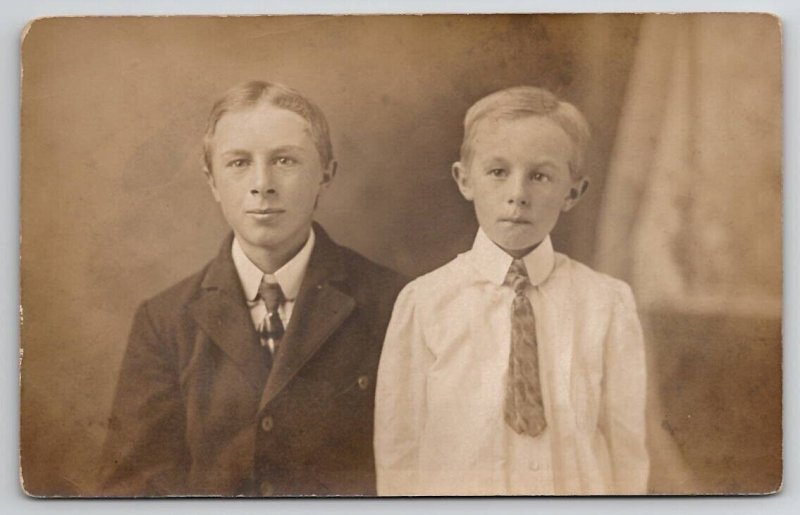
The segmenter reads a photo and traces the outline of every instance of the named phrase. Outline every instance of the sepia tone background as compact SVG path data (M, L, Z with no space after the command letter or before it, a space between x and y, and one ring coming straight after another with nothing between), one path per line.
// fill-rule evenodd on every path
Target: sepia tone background
M412 277L428 271L470 247L476 226L470 206L459 197L448 171L460 148L462 114L480 96L514 84L544 85L578 106L592 123L594 136L588 161L593 185L581 204L560 222L554 234L555 249L632 283L647 334L651 381L650 437L653 492L766 492L778 488L781 478L781 48L778 21L764 15L554 15L468 16L45 19L33 23L23 43L22 182L22 373L21 454L25 489L36 495L93 495L95 469L132 313L138 303L199 268L215 254L227 228L203 181L199 148L205 119L212 102L230 85L253 78L284 82L314 99L329 116L339 172L316 217L336 240Z

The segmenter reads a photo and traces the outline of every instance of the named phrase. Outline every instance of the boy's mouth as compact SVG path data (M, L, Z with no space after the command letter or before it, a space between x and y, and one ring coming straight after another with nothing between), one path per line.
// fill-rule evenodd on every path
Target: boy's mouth
M532 222L524 218L520 217L505 217L498 220L503 223L518 224L531 224Z
M262 215L276 214L284 212L284 210L277 208L257 208L255 209L251 209L247 210L247 214Z
M269 222L273 221L285 213L285 210L277 208L257 208L255 209L250 209L246 211L247 214L250 218L260 222Z

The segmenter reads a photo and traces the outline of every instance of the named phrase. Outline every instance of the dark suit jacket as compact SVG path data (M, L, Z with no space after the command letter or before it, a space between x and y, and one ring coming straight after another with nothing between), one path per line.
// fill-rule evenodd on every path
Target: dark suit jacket
M372 444L375 377L383 339L396 296L405 281L400 276L335 243L315 224L316 242L290 321L274 361L260 345L231 256L232 235L226 239L218 256L199 272L142 304L136 313L118 383L101 464L102 491L108 495L137 496L176 495L375 495L375 477Z

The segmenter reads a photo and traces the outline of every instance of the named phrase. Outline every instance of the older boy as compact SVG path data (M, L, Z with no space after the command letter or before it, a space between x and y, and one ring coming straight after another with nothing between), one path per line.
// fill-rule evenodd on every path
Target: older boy
M224 241L218 255L204 269L141 305L136 315L118 383L102 465L102 481L105 494L133 496L177 495L362 495L375 493L374 460L372 451L373 403L376 368L391 306L402 284L399 276L332 242L312 219L319 197L336 174L327 122L321 110L297 92L278 84L251 82L233 88L212 108L204 140L206 175L211 190L233 232Z
M531 87L518 87L499 91L480 100L467 111L460 161L453 165L452 174L463 196L473 203L480 227L472 248L440 268L411 282L399 295L387 333L378 374L375 423L375 447L379 495L515 495L645 493L648 474L648 456L645 445L645 361L643 341L632 293L627 285L553 251L549 235L561 213L572 209L587 189L588 179L580 173L590 130L580 111L544 90Z

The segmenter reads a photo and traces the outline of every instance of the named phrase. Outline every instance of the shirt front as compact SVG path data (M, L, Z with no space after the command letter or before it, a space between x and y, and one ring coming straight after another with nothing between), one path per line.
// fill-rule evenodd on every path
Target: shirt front
M536 437L516 434L504 421L505 391L511 340L511 307L515 293L504 281L513 259L479 230L472 249L440 268L410 283L399 295L387 333L379 369L376 396L375 447L379 495L546 495L569 493L604 493L614 490L615 464L630 468L617 474L623 483L633 476L632 491L638 491L648 465L644 444L644 355L640 329L627 286L554 252L549 237L523 259L531 282L525 293L534 308L542 392L548 428ZM603 380L610 356L613 361L613 375Z
M298 293L308 265L315 241L314 232L312 228L305 243L298 253L273 274L266 274L246 256L237 239L235 237L232 244L232 258L244 291L247 303L254 326L258 331L262 330L267 310L264 302L259 296L258 291L263 277L267 282L280 284L285 300L278 308L278 312L284 327L288 327Z

